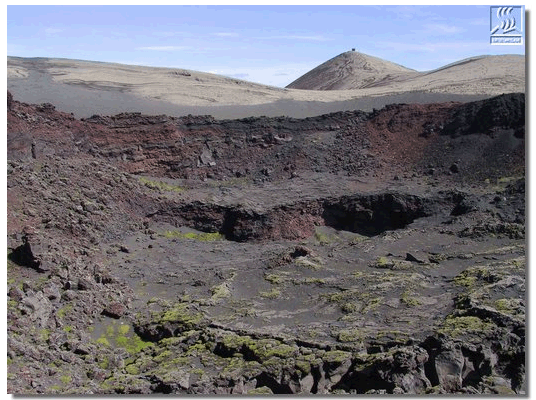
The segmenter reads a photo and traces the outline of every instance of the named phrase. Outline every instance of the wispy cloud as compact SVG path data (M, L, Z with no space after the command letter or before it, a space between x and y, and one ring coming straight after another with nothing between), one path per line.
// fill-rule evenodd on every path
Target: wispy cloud
M474 19L469 22L470 25L475 26L489 26L490 24L490 22L488 18L482 18L480 19Z
M440 51L461 49L465 50L469 49L477 51L487 51L490 43L484 42L443 42L431 43L433 42L423 43L397 42L390 41L384 41L380 42L376 42L375 47L402 52L408 52L431 53Z
M425 7L419 6L415 6L401 5L397 6L384 7L382 11L394 14L398 18L409 20L417 19L421 19L425 17L428 19L434 19L437 15Z
M250 75L247 73L237 73L235 74L230 74L226 75L228 76L239 79L245 79L249 77Z
M460 33L466 31L466 29L462 27L453 25L438 23L434 23L430 24L425 24L424 27L427 32L439 34L453 34Z
M212 34L215 36L222 37L237 37L239 36L238 33L234 32L217 32Z
M314 41L318 41L320 42L333 40L320 35L313 35L309 36L305 35L282 35L280 36L271 36L257 37L254 39L267 40L297 40Z
M189 32L179 31L155 31L157 32L153 32L153 35L161 37L166 37L183 36L190 35L190 33Z
M284 87L296 79L316 66L319 62L284 64L262 67L250 67L232 68L226 67L208 68L198 67L193 69L207 72L236 78L241 79L245 79L251 82L255 82L282 87Z
M190 48L189 46L148 46L144 47L140 47L136 48L136 50L140 50L159 51L177 51L186 50Z

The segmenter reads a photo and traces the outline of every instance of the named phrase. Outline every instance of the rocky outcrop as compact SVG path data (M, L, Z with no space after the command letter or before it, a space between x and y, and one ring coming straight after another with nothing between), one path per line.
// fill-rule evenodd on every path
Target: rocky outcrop
M522 94L505 94L488 100L473 102L457 108L452 112L451 121L446 124L442 130L442 134L454 136L483 133L492 136L497 129L514 129L516 138L524 138L525 116L525 96Z

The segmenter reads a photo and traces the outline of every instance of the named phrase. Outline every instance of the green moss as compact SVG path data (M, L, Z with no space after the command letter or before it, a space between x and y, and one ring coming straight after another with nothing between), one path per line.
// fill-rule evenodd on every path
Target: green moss
M260 387L248 390L247 394L250 395L272 395L273 393L271 389L265 386L261 386L263 387Z
M207 344L200 342L198 342L193 345L190 346L187 351L186 354L190 356L191 355L197 355L201 353L203 353L207 351Z
M215 300L226 298L230 297L231 295L228 282L223 282L222 284L218 285L215 286L211 288L212 299Z
M341 311L346 314L350 314L355 312L358 311L359 306L358 308L357 304L349 302L348 303L344 303L340 305Z
M248 177L233 177L225 180L211 180L208 182L210 186L215 187L230 187L237 186L242 187L246 185L251 181Z
M151 180L147 178L143 177L139 177L139 182L150 188L156 189L162 192L166 191L171 192L181 193L181 192L185 191L185 188L175 185L171 185L167 183L161 181Z
M225 240L225 236L217 232L206 232L198 233L192 232L184 233L177 231L167 231L162 235L167 238L174 238L195 240L200 241L207 242Z
M382 269L399 270L408 270L412 268L412 263L408 261L394 260L387 257L381 256L374 262L370 266L374 268Z
M498 282L499 278L493 274L489 267L472 267L467 269L459 274L454 278L454 283L460 286L471 287L475 285L478 281L483 281L489 283Z
M242 336L240 335L230 334L223 337L221 343L231 352L242 354L247 348L249 352L251 352L263 363L272 358L284 358L295 357L298 353L298 348L295 346L288 345L274 339L262 339L256 340L246 335Z
M345 302L349 299L352 299L356 297L358 292L353 290L345 290L336 293L328 294L326 299L330 302L335 303L340 303L338 304Z
M492 330L495 326L493 323L487 322L475 316L457 316L449 315L445 320L442 326L437 332L453 337L459 337L464 335L473 333L484 334Z
M379 267L386 267L391 264L391 262L387 257L381 256L376 261L375 265Z
M363 336L362 332L358 329L346 329L340 331L337 336L337 340L340 342L354 342L361 341L363 340Z
M521 257L516 259L511 260L512 264L513 265L518 269L522 271L524 271L526 267L526 261L525 257Z
M69 333L73 331L73 327L71 326L64 326L63 329L63 331Z
M41 340L46 342L49 338L51 333L49 329L41 329L39 332L39 333Z
M128 325L120 325L118 328L118 334L121 335L125 335L129 332L130 328L130 326Z
M64 384L67 384L71 382L72 381L72 377L67 375L64 375L60 377L60 381Z
M498 178L497 183L502 184L507 184L516 181L522 177L518 176L511 176L509 177L502 177Z
M316 231L314 235L314 237L320 244L325 245L332 243L333 243L334 240L335 239L330 236L321 232L317 231Z
M161 351L153 358L155 362L159 363L172 357L173 353L168 349Z
M460 274L454 278L454 283L459 286L471 287L475 285L477 279L475 276L471 276L467 274Z
M410 307L414 307L418 306L422 304L421 301L415 298L415 293L409 290L406 290L401 294L400 301Z
M117 324L115 321L106 326L105 332L95 341L108 347L121 347L131 354L137 354L145 348L153 345L152 343L143 341L138 335L130 331L130 325Z
M365 307L362 308L361 313L364 313L375 310L383 303L383 297L375 297L369 299Z
M111 324L106 327L105 335L110 338L114 337L115 335L115 324Z
M296 354L298 349L295 347L284 344L280 344L270 348L265 349L263 348L257 348L257 354L262 358L267 359L273 357L283 358L287 358ZM263 351L259 350L262 349Z
M236 371L240 371L241 374L243 374L244 369L246 365L246 361L241 357L230 357L232 358L227 358L224 360L226 363L222 371L224 376L226 375L224 374L236 375Z
M273 284L280 284L284 282L286 278L286 277L276 274L265 274L264 279L269 282Z
M96 340L96 342L103 345L107 347L109 347L111 346L110 343L106 337L102 336Z
M515 298L502 298L497 300L493 304L496 310L509 315L513 316L520 315L524 315L525 308L523 305L523 300Z
M56 314L58 318L63 319L67 314L71 313L73 309L73 305L72 304L68 304L63 307L57 310Z
M137 354L144 349L153 346L153 343L143 341L139 336L134 334L130 337L119 337L116 339L118 346L123 347L131 354Z
M125 369L126 372L131 375L138 375L140 372L138 366L134 364L130 364L126 366Z
M323 354L321 358L326 362L333 363L342 363L350 359L351 359L352 353L344 351L338 350L331 350L333 351L328 351L324 354Z
M178 367L182 367L191 364L193 358L186 356L179 356L173 352L167 351L162 353L157 357L152 359L159 364L158 368L156 369L156 373L165 375Z
M184 342L186 338L186 336L182 335L183 336L165 338L161 339L158 343L160 346L169 347L178 345Z
M297 359L295 365L304 375L308 375L310 372L311 374L311 364L309 361L300 359L298 361Z
M245 336L247 335L242 336L234 334L230 334L223 337L222 342L225 347L229 349L237 351L242 348L243 345L249 345L253 344L254 340L249 336Z
M310 260L305 257L298 257L294 260L295 265L303 267L314 270L319 270L322 268L322 264L320 259L316 258L312 260Z
M196 312L191 310L188 303L177 303L167 310L162 313L156 313L152 318L154 322L161 323L179 323L183 325L188 329L194 329L203 319L203 314L200 312Z

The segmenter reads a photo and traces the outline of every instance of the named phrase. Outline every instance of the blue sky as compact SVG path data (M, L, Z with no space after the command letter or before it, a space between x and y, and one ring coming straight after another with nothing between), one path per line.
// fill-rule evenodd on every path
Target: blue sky
M284 86L321 63L352 48L421 71L433 69L471 56L489 54L524 54L524 46L493 46L489 44L490 22L490 6L319 6L309 5L287 6L188 6L45 6L7 6L7 54L11 56L32 57L55 57L156 66L183 68L220 74L270 85Z

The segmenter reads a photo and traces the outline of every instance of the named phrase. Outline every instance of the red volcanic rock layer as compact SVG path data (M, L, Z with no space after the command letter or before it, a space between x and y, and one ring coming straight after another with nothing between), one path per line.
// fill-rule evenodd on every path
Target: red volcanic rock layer
M150 116L132 113L78 120L68 114L57 111L49 104L34 106L11 100L8 112L8 157L42 157L52 154L63 156L75 154L79 157L89 155L107 159L127 172L174 178L214 179L247 178L266 180L293 177L301 171L339 173L360 176L373 176L391 179L393 175L404 173L422 174L430 163L438 173L447 174L453 162L460 164L452 170L467 167L482 174L487 171L491 158L485 156L492 151L500 155L506 151L505 162L510 170L524 165L524 131L520 125L524 118L517 110L524 109L524 94L515 94L472 103L394 104L369 113L358 111L340 112L302 119L283 117L271 118L265 117L234 120L216 120L209 116L188 116L184 117ZM462 136L475 135L472 147L454 141L449 137L460 136L456 127L460 120L468 127ZM492 118L483 125L478 123L489 113L488 107L500 108L493 115L507 115L502 119ZM516 139L498 138L505 132L513 129ZM495 144L500 140L509 142L507 147Z

